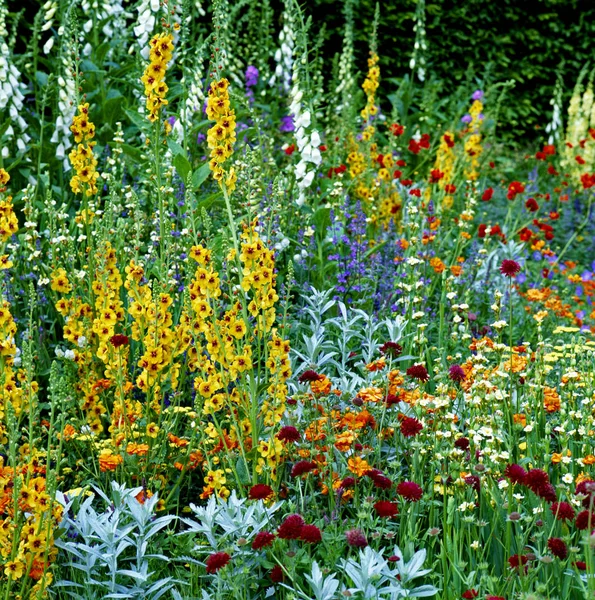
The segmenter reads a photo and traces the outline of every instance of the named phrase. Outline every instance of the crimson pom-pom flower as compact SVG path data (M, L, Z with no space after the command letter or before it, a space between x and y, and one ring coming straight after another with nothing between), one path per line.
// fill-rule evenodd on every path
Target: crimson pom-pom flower
M589 510L582 510L576 517L575 524L578 530L583 530L587 529L591 524L591 526L595 525L595 516L591 514Z
M401 496L406 500L415 502L420 500L423 494L423 490L417 483L409 481L405 481L398 484L396 489L397 493Z
M321 542L322 538L321 531L317 526L313 525L304 525L300 532L299 539L304 542L313 544Z
M508 259L504 259L501 264L499 269L502 274L508 277L513 277L520 272L521 268L519 263L513 260Z
M389 341L380 346L380 351L384 354L390 356L394 358L399 356L402 353L403 349L401 345L395 342Z
M278 529L278 536L282 539L298 539L305 522L301 515L297 514L293 514L286 517L284 521L280 525Z
M265 500L271 497L274 493L273 489L269 486L264 484L256 484L249 489L248 498L254 500Z
M493 188L489 187L483 192L481 199L483 201L488 201L492 199L493 195Z
M465 437L461 437L456 440L455 439L454 446L460 449L465 450L469 448L470 447L470 443L469 439Z
M284 574L282 569L280 565L276 565L269 573L269 577L273 583L281 583L284 579Z
M525 555L517 555L519 554L511 556L508 560L509 564L512 569L516 569L520 567L525 565L528 561L528 557Z
M547 544L548 548L553 555L562 560L568 557L568 550L567 546L563 540L559 538L549 538Z
M480 480L478 476L470 475L464 478L464 480L466 484L473 488L476 492L480 492Z
M381 489L390 489L393 484L391 480L387 477L380 471L376 469L371 469L364 474L372 480L375 487Z
M353 529L345 532L346 540L349 546L360 548L366 547L368 544L365 534L359 529Z
M206 561L206 572L210 574L214 574L219 570L227 565L231 559L230 555L224 552L216 552L208 557Z
M574 564L575 567L580 570L586 570L586 562L582 561L576 561Z
M473 589L468 589L462 594L461 598L465 600L468 600L473 599L478 597L479 593L477 590Z
M301 437L299 431L295 427L291 426L283 426L276 436L280 441L289 443L290 442L300 441Z
M275 538L275 535L269 532L262 531L257 534L254 539L252 543L252 549L256 551L269 546L272 545Z
M535 492L537 496L549 502L555 502L557 499L556 491L554 487L551 483L547 483L538 488Z
M129 343L129 338L125 335L120 334L116 334L112 336L109 340L113 347L116 348L120 347Z
M539 206L537 202L534 198L530 198L526 201L525 205L528 211L532 212L536 212L539 208Z
M530 469L527 473L525 479L524 484L528 487L534 492L537 493L541 488L549 483L549 478L546 472L540 469Z
M410 367L406 370L406 374L412 378L417 379L423 382L429 381L429 375L427 369L422 364L417 364Z
M576 486L575 490L575 494L582 494L589 495L595 493L595 482L591 480L583 480Z
M527 471L518 464L510 464L505 469L504 474L513 484L516 483L524 485L527 477Z
M398 504L389 501L381 500L375 503L374 506L377 515L382 518L390 518L394 517L398 515Z
M573 520L575 516L575 511L573 507L567 502L553 502L550 506L551 511L557 520Z
M409 417L404 417L400 424L400 430L404 437L413 437L422 431L423 427L422 423L418 419Z
M291 471L291 477L297 477L303 474L310 472L316 468L316 463L312 461L300 461L295 463Z
M348 476L343 479L340 487L345 488L349 488L354 486L356 482L355 478Z
M450 366L449 371L449 378L454 382L460 382L465 380L466 376L465 372L461 366L456 364Z
M317 373L316 371L312 370L306 370L305 372L301 374L298 378L298 382L303 383L311 382L314 381L318 381L322 376Z

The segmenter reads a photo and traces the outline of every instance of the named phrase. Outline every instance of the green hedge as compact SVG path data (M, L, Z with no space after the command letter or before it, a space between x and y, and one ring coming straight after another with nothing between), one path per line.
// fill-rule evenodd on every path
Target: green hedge
M522 145L532 143L544 135L542 131L551 117L550 101L559 69L563 75L567 102L580 70L595 57L592 44L595 37L595 1L585 0L426 0L426 28L428 72L441 80L446 95L470 77L484 80L487 76L491 82L514 79L516 86L509 94L501 113L500 132ZM409 63L414 41L415 0L380 1L381 16L378 37L383 78L400 77L409 72ZM343 24L341 0L312 0L303 5L316 21L324 20L328 26L327 51L330 55L340 48ZM364 69L376 1L372 0L359 0L355 13L357 37L357 53L360 66Z

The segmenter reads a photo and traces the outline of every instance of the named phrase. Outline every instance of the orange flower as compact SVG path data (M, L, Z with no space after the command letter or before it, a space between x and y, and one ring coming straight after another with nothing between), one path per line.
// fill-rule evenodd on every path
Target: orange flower
M513 422L516 424L520 424L524 427L526 427L527 423L526 416L525 414L514 414L513 417Z
M105 449L100 452L99 459L100 470L103 472L110 471L114 471L123 461L122 456L113 454L111 450Z
M339 451L343 452L347 452L351 447L355 439L354 433L350 431L346 431L336 435L334 445Z
M430 266L434 269L435 273L439 274L443 272L446 268L446 266L441 259L437 257L433 257L430 261Z
M65 440L69 440L73 438L76 433L76 430L72 425L68 424L64 427L63 433L64 437Z
M129 455L136 455L143 456L147 454L149 449L148 444L141 443L141 444L131 442L127 446L126 450Z
M348 459L348 469L354 474L358 476L363 476L367 472L371 470L371 466L363 459L359 457L353 457Z
M595 464L595 456L591 454L589 454L583 458L583 464L587 465L591 465Z
M459 277L462 273L462 267L458 265L454 265L450 267L451 274L456 277Z
M171 433L168 434L168 439L170 443L177 447L185 447L189 444L189 440L182 439L176 436Z
M527 360L525 357L514 354L504 362L504 371L512 371L513 373L517 373L521 372L526 369L527 364Z
M321 375L319 379L311 382L310 384L311 390L314 394L319 395L325 395L331 392L331 382L325 375Z
M561 462L563 457L563 454L561 453L553 453L552 455L551 462L555 464L557 464Z
M366 365L366 369L370 372L373 372L381 370L386 367L386 361L385 357L381 357L381 358Z
M371 402L376 403L382 401L385 395L383 388L373 387L362 389L356 396L365 402Z
M550 413L560 410L561 404L561 400L559 395L557 391L553 388L545 386L544 389L544 406L547 412Z

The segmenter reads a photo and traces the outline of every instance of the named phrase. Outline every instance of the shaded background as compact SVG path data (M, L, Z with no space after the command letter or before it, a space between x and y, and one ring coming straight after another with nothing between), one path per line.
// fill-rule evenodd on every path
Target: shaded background
M516 86L507 94L499 120L499 132L508 140L523 146L545 137L544 129L552 114L551 100L558 73L564 77L564 112L581 69L588 63L592 68L595 56L595 0L426 0L427 77L434 76L440 80L441 94L448 95L464 82L475 78L492 83L513 79ZM380 24L378 34L378 49L381 67L381 94L393 92L394 86L386 83L387 78L399 78L410 72L409 65L415 39L414 31L416 0L380 1ZM310 0L303 4L305 11L312 16L315 23L323 22L326 26L325 52L331 55L340 49L344 25L342 0ZM360 69L364 72L376 0L358 0L355 11L356 57Z

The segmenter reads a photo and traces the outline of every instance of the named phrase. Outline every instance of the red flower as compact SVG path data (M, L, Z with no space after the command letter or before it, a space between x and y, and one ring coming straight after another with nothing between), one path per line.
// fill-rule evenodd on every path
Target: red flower
M595 517L591 514L589 510L582 510L576 517L575 524L578 530L585 530L590 526L592 527L595 523Z
M525 205L527 209L531 212L536 212L539 208L539 206L537 202L534 198L530 198L526 201Z
M521 269L519 263L513 260L504 259L501 264L500 268L500 272L504 275L508 277L512 277L516 275Z
M322 376L312 370L307 370L298 377L298 381L301 383L311 382L314 381L318 381Z
M297 514L293 514L286 517L279 527L278 530L278 536L282 539L298 539L305 522L301 515Z
M304 542L313 544L318 543L322 541L322 537L320 529L314 525L304 525L300 532L299 539Z
M456 364L450 366L449 371L449 378L454 382L460 382L465 380L466 376L465 372L461 366Z
M520 567L521 566L525 566L528 561L528 557L525 555L517 555L519 554L511 556L508 560L509 564L512 569L516 569Z
M429 381L429 375L427 370L424 366L420 364L416 364L408 368L406 372L407 375L415 379L425 382Z
M556 502L557 498L555 489L553 485L549 483L547 483L538 488L535 492L537 496L549 502Z
M409 417L405 417L401 422L400 427L401 432L404 437L413 437L417 435L423 428L422 423L417 419Z
M284 574L282 569L280 565L276 565L269 573L269 577L273 583L281 583L284 579Z
M493 195L493 188L489 187L483 192L481 199L483 201L488 201L492 199Z
M550 509L553 514L557 520L573 520L575 515L575 511L573 507L567 502L555 502L550 505Z
M129 339L126 335L118 334L114 334L109 340L110 342L113 346L115 348L125 345L129 343Z
M432 169L430 173L429 183L431 184L439 182L444 176L444 173L438 169Z
M300 461L295 463L291 471L291 477L297 477L303 474L308 473L316 468L316 463L312 461Z
M464 480L466 484L473 488L476 492L480 492L480 480L478 476L472 475L467 475Z
M504 474L513 484L516 483L523 485L525 484L527 473L520 465L515 464L511 464L506 467Z
M286 155L291 156L295 150L296 148L294 144L291 144L291 145L286 148L285 147L284 153L285 151Z
M369 471L364 474L372 480L375 487L381 489L390 489L393 485L392 481L378 470L374 469L374 470Z
M398 483L396 492L406 500L411 501L419 501L423 495L423 491L421 487L417 483L409 481Z
M359 529L353 529L345 532L346 540L349 546L355 547L362 548L367 546L368 544L365 534Z
M227 565L231 559L230 555L224 552L217 552L209 556L206 561L206 572L210 574L214 574L219 570Z
M388 501L380 500L373 505L377 515L382 518L390 518L394 517L398 515L398 504Z
M478 597L479 593L477 590L473 589L469 589L464 592L461 597L466 600L472 599Z
M390 129L391 133L395 136L399 136L403 134L404 132L404 126L397 123L393 123L392 125L391 123Z
M394 358L399 356L403 350L402 346L398 343L389 341L384 343L379 349L384 354Z
M301 437L300 434L296 428L292 426L283 426L276 436L280 441L287 442L292 442L299 441Z
M454 139L449 135L447 134L446 133L443 137L443 139L449 148L450 148L454 147L455 143Z
M537 494L539 489L549 483L549 478L546 472L540 469L530 469L527 474L525 480L524 484Z
M558 538L549 538L547 544L549 549L553 555L562 560L566 559L568 555L568 549L565 543L562 539Z
M254 500L266 500L271 497L274 493L273 489L269 486L264 484L256 484L250 488L248 498Z
M487 597L486 595L486 600L506 600L505 598L500 596L488 595Z
M354 487L356 482L355 478L348 476L343 479L340 487L345 488L347 488Z
M582 561L576 561L574 564L575 567L580 570L586 570L586 562Z
M478 228L478 237L482 239L485 238L486 234L487 226L486 224L480 224Z
M429 149L430 145L430 135L426 133L427 134L422 134L419 144L421 148L425 149Z
M463 450L465 450L469 448L470 444L469 439L465 437L461 437L456 440L455 439L454 446Z
M456 191L456 186L452 184L449 184L445 185L444 189L447 194L454 194Z
M414 139L410 139L408 147L408 150L417 155L420 151L421 148L419 143L415 140Z
M252 549L256 551L269 546L272 545L275 538L275 535L269 532L263 532L258 533L255 537L252 544Z
M509 186L507 196L508 200L514 200L518 194L525 192L525 187L521 182L513 181Z
M550 155L555 155L555 146L553 145L544 145L543 148L542 152L547 156Z

